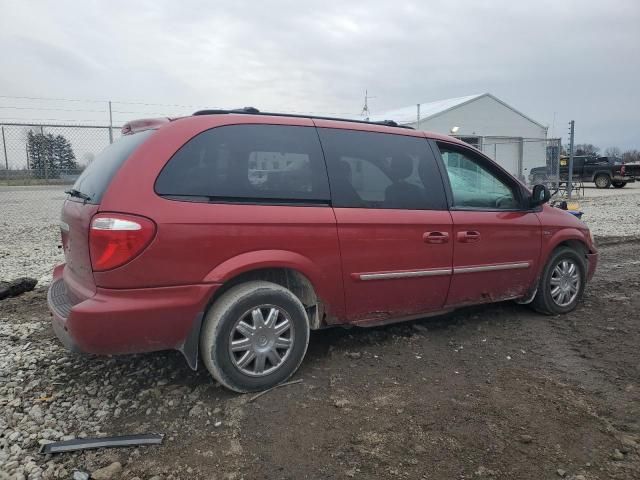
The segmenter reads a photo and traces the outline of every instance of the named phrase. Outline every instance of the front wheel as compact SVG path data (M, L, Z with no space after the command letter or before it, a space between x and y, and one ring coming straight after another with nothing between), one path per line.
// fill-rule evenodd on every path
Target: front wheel
M225 293L215 302L206 315L200 339L200 349L206 368L219 383L234 391L242 393L267 389L287 380L299 368L307 349L310 332L308 318L303 305L291 291L279 285L264 281L251 281L234 287Z
M543 271L536 295L531 305L537 311L548 315L563 314L574 310L584 291L586 280L586 267L584 257L576 250L566 247L562 247L554 251Z
M611 184L615 187L613 188L624 188L626 186L627 182L614 182Z

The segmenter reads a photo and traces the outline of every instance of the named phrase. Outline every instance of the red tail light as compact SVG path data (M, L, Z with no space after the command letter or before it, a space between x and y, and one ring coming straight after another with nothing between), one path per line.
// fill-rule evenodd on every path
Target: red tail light
M103 271L113 269L125 264L134 258L146 248L154 237L156 229L154 222L146 218L130 215L105 213L94 216L91 223L89 242L91 262L94 271Z

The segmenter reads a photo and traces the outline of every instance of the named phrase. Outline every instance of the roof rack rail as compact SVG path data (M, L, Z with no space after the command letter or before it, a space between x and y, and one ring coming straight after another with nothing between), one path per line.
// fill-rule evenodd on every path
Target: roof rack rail
M373 121L322 116L295 114L268 112L262 112L254 107L245 107L241 108L228 110L220 109L210 109L200 110L193 113L193 116L227 114L247 114L265 116L277 116L299 118L304 118L339 121L357 123L361 123L379 125L409 129L413 129L413 127L406 125L400 125L396 122L392 120Z

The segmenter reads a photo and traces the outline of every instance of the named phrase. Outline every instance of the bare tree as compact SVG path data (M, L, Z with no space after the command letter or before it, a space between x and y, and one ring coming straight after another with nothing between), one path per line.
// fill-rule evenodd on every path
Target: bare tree
M631 149L631 150L626 151L622 154L622 158L625 163L640 163L640 151L635 149Z
M604 151L604 155L608 157L614 157L619 158L622 156L622 152L620 148L613 146L615 147L609 147Z
M600 150L600 148L592 144L584 143L586 144L577 144L575 147L575 154L578 155L585 155L596 156Z

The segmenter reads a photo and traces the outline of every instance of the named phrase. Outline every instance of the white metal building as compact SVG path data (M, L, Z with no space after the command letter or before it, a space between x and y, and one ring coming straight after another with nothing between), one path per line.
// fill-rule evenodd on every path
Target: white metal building
M383 114L372 116L371 120L394 120L400 124L413 126L415 128L455 136L478 148L495 160L511 173L524 180L528 178L529 168L543 166L547 163L547 127L527 116L489 93L485 93L421 104L390 111Z

